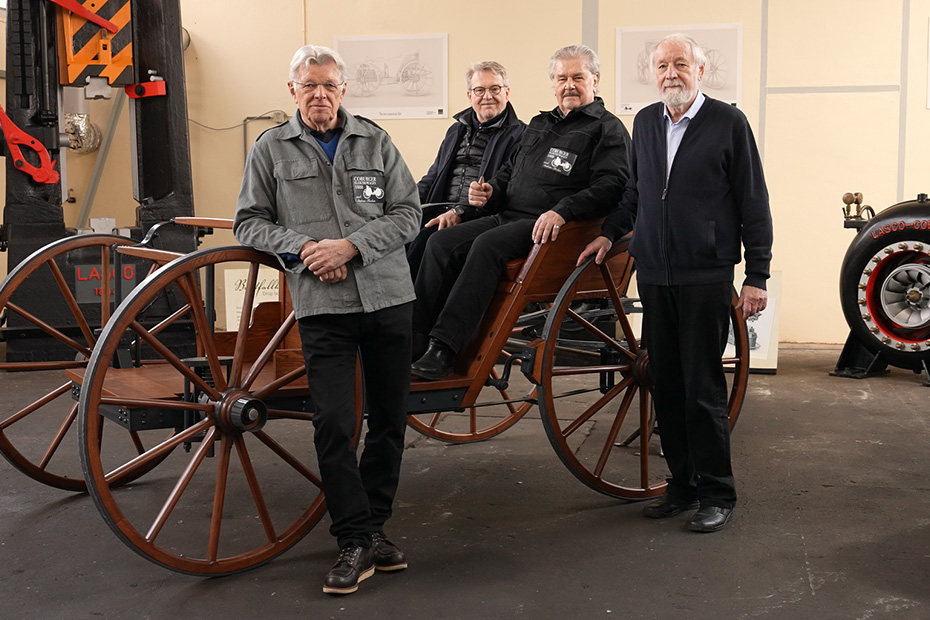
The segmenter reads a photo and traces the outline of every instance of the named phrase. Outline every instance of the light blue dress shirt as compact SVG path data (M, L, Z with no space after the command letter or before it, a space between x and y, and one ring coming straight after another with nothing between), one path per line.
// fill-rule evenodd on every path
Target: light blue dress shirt
M684 135L690 123L690 121L698 112L702 106L706 98L700 90L697 95L693 103L678 122L673 123L668 113L667 106L664 110L664 117L666 121L667 156L666 181L667 181L673 161Z

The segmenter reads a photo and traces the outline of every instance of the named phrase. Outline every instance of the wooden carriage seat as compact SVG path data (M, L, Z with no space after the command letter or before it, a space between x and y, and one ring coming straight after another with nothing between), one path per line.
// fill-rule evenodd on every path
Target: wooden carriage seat
M506 263L495 295L478 329L470 341L456 357L456 375L469 376L476 372L483 357L493 350L499 351L508 337L508 333L528 302L547 303L554 300L564 282L574 270L577 257L586 245L599 234L602 219L569 222L561 228L558 239L554 242L534 246L526 258L510 260ZM627 259L625 255L621 260L625 263Z
M520 273L525 263L526 259L524 257L519 259L513 259L505 263L501 278L502 281L511 282L515 281Z

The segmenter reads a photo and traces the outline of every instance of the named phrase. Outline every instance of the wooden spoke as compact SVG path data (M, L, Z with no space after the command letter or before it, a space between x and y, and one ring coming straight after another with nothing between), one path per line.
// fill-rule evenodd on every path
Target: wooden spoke
M71 389L71 383L69 382L57 388L21 410L0 422L0 433L14 424L43 407Z
M635 353L623 347L621 343L599 329L575 311L570 308L567 311L568 316L590 333L596 337L605 344L615 351L622 354L630 359L635 359Z
M202 463L204 459L213 446L216 434L216 427L210 427L207 432L196 452L181 475L145 536L146 541L153 542L162 528L188 486L195 473Z
M223 434L222 438L219 461L217 467L216 481L212 514L207 557L208 562L215 562L218 557L219 542L223 517L223 509L225 501L232 442L231 436Z
M269 510L261 491L257 476L244 441L242 435L238 435L234 437L235 446L255 505L264 529L268 543L272 543L276 540L277 536L275 532Z
M212 334L212 321L207 318L199 285L194 273L190 273L179 282L187 294L191 306L192 316L198 336L198 346L202 348L202 354L206 359L218 392L224 392L227 388L227 382L226 375L219 363L219 359ZM186 286L182 283L186 281Z
M169 349L140 324L134 321L129 325L145 342L159 353L163 359L176 369L212 399L217 400L221 397L217 389L209 385Z
M112 397L102 397L99 404L119 406L129 408L138 407L136 408L150 407L173 410L186 410L201 411L209 413L214 412L214 408L211 404L193 403L182 401L173 401L154 399L132 399Z
M73 361L30 362L15 363L17 362L0 362L0 370L9 371L30 371L53 370L64 370L74 368L81 368L86 366L87 362L83 360L75 360Z
M633 382L633 378L629 377L618 384L605 394L589 407L570 424L562 429L562 433L563 437L569 437L591 419L591 417L598 413L620 393L628 388ZM618 411L617 417L622 422L626 410ZM625 393L624 400L628 397Z
M122 479L131 475L133 471L144 466L157 459L161 459L178 446L210 428L213 424L212 419L205 419L179 433L173 435L151 449L141 454L106 474L107 481L111 484L117 484Z
M616 416L604 442L598 462L594 469L594 475L599 478L602 476L608 459L613 449L622 424L625 418L636 391L635 387L625 392L621 403L618 408Z
M279 389L291 383L296 379L300 377L305 373L305 369L303 367L299 367L283 375L279 378L269 383L260 389L254 391L253 394L259 398L265 398L269 396Z
M51 259L46 264L51 271L58 287L58 288L77 323L89 347L92 348L95 343L95 339L91 330L81 310L62 273L55 260ZM108 276L103 278L108 281ZM104 324L106 320L102 318Z
M16 313L59 341L75 350L81 354L90 357L91 351L89 348L76 341L26 310L9 301L6 306L7 309Z
M322 483L318 476L289 452L276 441L263 431L260 431L254 434L259 440L269 448L291 467L316 486L322 489Z
M232 368L230 374L230 382L234 385L239 385L241 379L248 333L250 327L259 267L258 263L251 263L248 274L245 291L242 301L240 321L233 357Z
M312 421L313 417L313 414L309 412L283 410L279 409L268 409L269 419L281 420L285 419L307 421Z
M38 465L41 469L45 469L56 452L68 431L76 418L78 408L76 403L72 408L53 438L51 443L44 454Z
M251 388L255 380L271 359L275 350L280 346L287 334L297 321L295 313L292 311L252 365L248 373L245 378L241 383L242 387L247 390Z
M190 312L191 308L190 304L186 304L151 328L148 333L154 336L173 324L180 318L184 316Z

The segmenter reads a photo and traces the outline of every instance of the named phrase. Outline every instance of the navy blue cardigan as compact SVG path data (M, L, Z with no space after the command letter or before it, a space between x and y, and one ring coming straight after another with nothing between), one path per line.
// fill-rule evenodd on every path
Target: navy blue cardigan
M619 208L612 211L603 225L602 234L613 241L633 228L630 253L635 259L639 282L654 285L706 284L734 280L734 265L741 261L741 242L745 250L746 274L744 284L764 289L768 278L773 234L769 201L760 158L751 129L743 113L735 107L708 97L696 116L690 121L672 165L667 184L664 178L667 156L663 102L650 105L636 115L634 123L631 178L626 186Z

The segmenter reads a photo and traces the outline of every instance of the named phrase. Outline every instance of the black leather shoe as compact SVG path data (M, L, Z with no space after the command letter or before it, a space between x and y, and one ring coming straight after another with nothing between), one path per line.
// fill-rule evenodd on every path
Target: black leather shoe
M330 594L349 594L355 592L358 588L358 583L368 578L374 573L375 569L373 558L373 549L351 545L341 550L339 558L327 575L324 581L323 592Z
M655 519L661 519L671 517L685 511L699 509L699 502L697 501L682 503L672 499L666 494L653 502L646 506L643 512L644 516Z
M699 509L690 522L689 527L690 531L707 533L718 531L724 528L730 520L732 515L732 508L725 508L713 506L704 506Z
M375 569L381 571L396 571L405 569L408 565L406 561L404 553L396 546L386 538L383 532L377 532L372 535L372 546Z
M428 380L440 380L452 373L455 359L455 352L446 344L434 338L430 338L429 345L425 354L416 362L412 365L411 370L413 374Z

